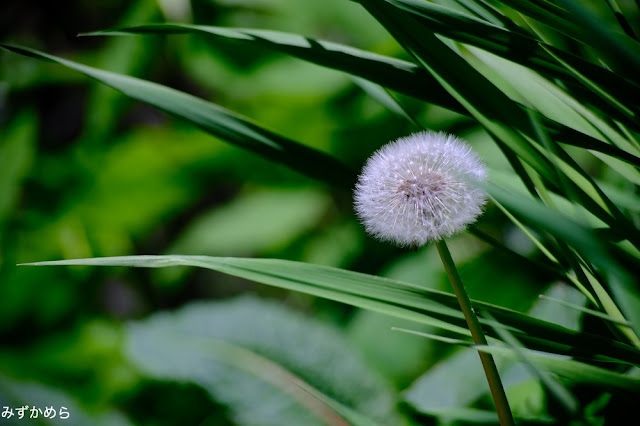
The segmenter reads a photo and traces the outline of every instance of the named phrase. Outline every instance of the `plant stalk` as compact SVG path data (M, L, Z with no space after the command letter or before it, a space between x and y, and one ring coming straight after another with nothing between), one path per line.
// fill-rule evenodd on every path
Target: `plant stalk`
M444 240L436 241L436 245L441 259L449 277L452 286L475 344L480 345L488 345L486 338L479 321L474 311L469 297L464 287L448 248ZM501 426L510 426L515 425L506 395L495 363L491 354L478 351L479 355L496 409Z

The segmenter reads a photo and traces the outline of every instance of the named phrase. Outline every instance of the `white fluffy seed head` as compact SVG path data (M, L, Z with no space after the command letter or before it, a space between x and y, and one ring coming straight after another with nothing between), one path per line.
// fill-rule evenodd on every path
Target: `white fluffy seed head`
M486 193L473 182L486 180L486 166L469 145L452 135L430 132L420 132L387 144L377 151L367 162L356 184L355 197L355 211L369 233L383 240L391 241L403 246L420 246L431 240L437 240L454 235L476 220L486 202Z

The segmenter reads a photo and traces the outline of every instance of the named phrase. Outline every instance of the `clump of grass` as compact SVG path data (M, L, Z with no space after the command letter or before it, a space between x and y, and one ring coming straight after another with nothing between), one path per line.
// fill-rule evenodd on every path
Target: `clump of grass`
M351 74L383 88L380 100L392 110L420 126L403 101L405 95L468 116L490 136L509 163L509 182L500 182L489 169L489 181L479 189L467 187L466 179L451 185L448 160L427 161L438 149L425 143L417 157L383 148L366 168L358 186L356 210L372 234L405 245L420 245L434 239L464 314L458 312L455 298L404 283L307 264L275 260L173 256L161 257L145 256L41 262L61 265L198 266L337 301L465 336L464 318L485 365L502 424L511 424L508 405L490 354L499 352L524 361L541 373L549 371L571 383L586 383L604 388L640 392L640 381L628 374L632 366L640 366L640 291L637 284L640 238L637 186L640 182L640 130L637 119L640 112L640 45L634 19L640 12L633 4L621 7L614 1L589 5L577 1L467 0L454 3L407 0L368 0L359 2L400 44L412 59L405 61L325 41L279 32L176 24L146 25L96 33L102 35L191 33L214 40L234 39L238 44L272 50ZM570 331L524 314L468 300L443 237L452 235L477 217L483 204L485 190L492 204L504 212L503 221L522 231L541 255L534 260L583 294L590 306L575 308L604 322L598 332ZM57 63L79 71L138 100L157 107L227 141L344 191L352 190L357 174L339 159L272 132L246 118L204 100L152 82L90 67L25 47L3 44L3 49ZM491 324L504 332L481 328L471 303L491 312ZM352 422L364 424L363 417L326 398L322 400ZM499 249L513 254L508 244L480 232L473 233ZM478 161L468 159L467 171L475 178L485 178ZM432 179L427 182L413 168L407 177L407 159ZM391 188L387 180L401 176L402 183ZM499 346L486 346L485 331ZM621 184L634 186L628 193L615 188ZM561 359L556 355L575 355L576 359ZM511 189L511 182L519 182L521 190ZM393 219L384 212L395 211ZM572 405L570 416L578 415Z

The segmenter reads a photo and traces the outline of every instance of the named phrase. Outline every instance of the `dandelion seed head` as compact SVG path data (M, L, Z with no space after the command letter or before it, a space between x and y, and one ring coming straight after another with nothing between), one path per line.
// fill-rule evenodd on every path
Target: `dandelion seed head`
M431 240L439 240L462 231L480 215L486 200L486 193L473 182L486 180L486 166L469 145L452 135L432 132L421 132L397 140L382 147L368 160L356 184L355 197L355 211L368 232L378 238L404 246L420 246Z

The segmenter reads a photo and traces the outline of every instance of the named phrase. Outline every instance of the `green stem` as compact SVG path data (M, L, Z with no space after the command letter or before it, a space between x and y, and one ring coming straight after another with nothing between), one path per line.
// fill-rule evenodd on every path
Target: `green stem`
M436 241L436 246L451 283L472 336L474 343L478 345L488 345L487 341L479 321L474 311L469 297L464 287L448 248L444 240ZM493 358L491 354L478 351L479 356L485 373L496 409L501 426L515 425L497 368Z

